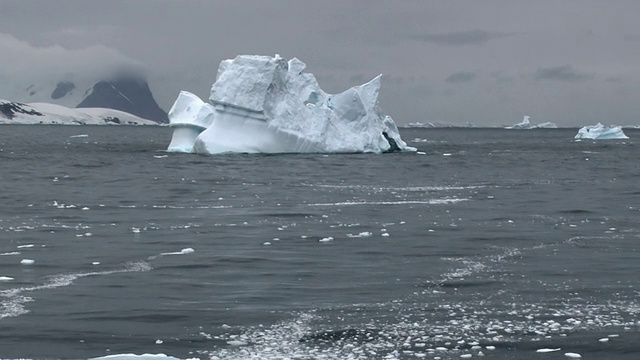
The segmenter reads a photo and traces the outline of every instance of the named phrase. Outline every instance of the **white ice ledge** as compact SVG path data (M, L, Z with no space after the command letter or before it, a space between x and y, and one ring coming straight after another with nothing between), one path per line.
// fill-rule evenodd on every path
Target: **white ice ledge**
M395 151L416 151L403 141L392 118L382 112L379 107L380 75L364 85L353 87L340 94L327 94L320 88L313 74L302 72L307 65L295 58L288 61L277 55L273 57L243 55L231 60L221 61L216 80L212 87L208 104L186 90L180 93L169 113L170 126L174 129L173 136L167 151L190 152L206 154L233 153L342 153L365 152L377 153Z

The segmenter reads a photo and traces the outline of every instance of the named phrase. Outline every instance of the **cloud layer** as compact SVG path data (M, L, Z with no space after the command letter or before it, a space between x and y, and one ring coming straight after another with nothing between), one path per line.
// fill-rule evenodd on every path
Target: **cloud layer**
M517 124L526 113L536 122L552 121L560 125L573 126L598 122L640 124L640 71L637 66L640 61L640 25L634 17L640 12L640 2L630 0L604 3L598 0L541 1L531 2L406 1L400 2L333 0L314 2L245 0L236 2L215 2L200 0L170 1L166 0L110 1L34 0L8 2L0 13L0 44L7 55L0 59L0 75L5 81L20 76L40 77L49 74L101 73L122 66L141 66L146 70L150 84L162 107L168 109L180 90L186 89L206 98L220 61L241 54L280 54L286 58L297 57L304 61L327 91L335 93L383 73L382 106L400 124L418 121L496 126Z

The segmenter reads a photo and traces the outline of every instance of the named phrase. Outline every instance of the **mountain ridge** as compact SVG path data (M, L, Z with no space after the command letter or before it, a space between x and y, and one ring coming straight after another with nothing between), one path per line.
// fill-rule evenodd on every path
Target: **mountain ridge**
M107 75L80 76L76 74L37 76L29 82L23 80L22 85L18 82L6 81L0 85L0 97L12 102L27 104L40 103L49 103L64 106L68 108L102 108L118 110L134 115L141 118L161 123L168 123L167 113L160 107L156 101L145 77L138 72L132 71L117 71Z

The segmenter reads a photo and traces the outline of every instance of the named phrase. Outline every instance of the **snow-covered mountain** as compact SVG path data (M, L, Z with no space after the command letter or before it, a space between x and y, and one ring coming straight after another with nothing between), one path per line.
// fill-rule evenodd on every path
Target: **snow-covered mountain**
M161 123L167 123L168 119L165 111L161 109L155 100L146 80L140 75L130 72L120 72L105 76L97 77L87 76L81 77L68 74L61 76L62 80L55 80L55 76L33 80L30 84L6 82L0 85L0 97L24 104L42 104L47 103L62 106L68 108L102 108L118 110L131 114L143 119L151 120Z
M117 110L104 108L81 108L73 109L60 105L48 103L37 103L27 104L0 99L0 124L54 124L77 125L159 125L154 121L141 118L132 114Z

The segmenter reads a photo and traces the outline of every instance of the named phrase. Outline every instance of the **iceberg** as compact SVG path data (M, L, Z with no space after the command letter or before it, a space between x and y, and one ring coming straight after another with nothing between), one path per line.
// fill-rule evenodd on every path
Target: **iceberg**
M596 125L585 126L579 129L578 133L575 135L574 139L593 139L597 140L620 139L628 139L628 138L620 126L606 126L598 122Z
M548 129L553 128L557 128L556 124L551 122L547 122L536 125L532 124L530 121L530 117L525 115L523 118L522 122L518 123L511 126L505 127L507 129L535 129L546 128Z
M531 129L533 128L530 122L530 117L525 115L523 118L522 122L519 123L512 126L506 127L506 129Z
M242 55L220 62L215 82L212 86L208 103L189 92L181 91L168 114L173 135L167 151L207 154L234 153L377 153L399 151L417 151L402 140L397 127L392 118L381 111L378 101L381 75L360 86L355 86L339 94L328 94L322 90L313 74L304 72L306 65L295 57L288 61L279 56Z

